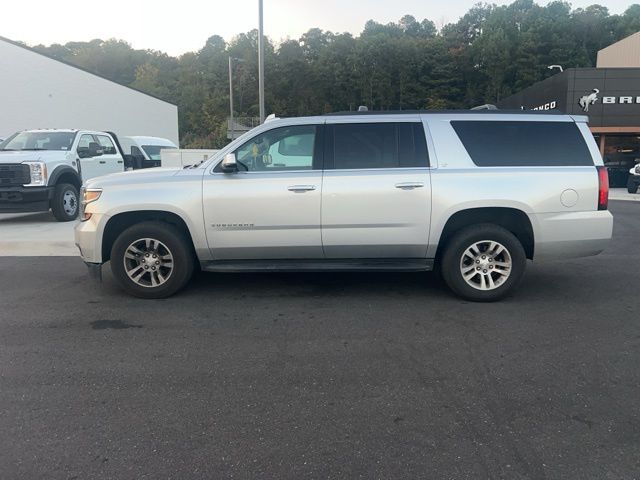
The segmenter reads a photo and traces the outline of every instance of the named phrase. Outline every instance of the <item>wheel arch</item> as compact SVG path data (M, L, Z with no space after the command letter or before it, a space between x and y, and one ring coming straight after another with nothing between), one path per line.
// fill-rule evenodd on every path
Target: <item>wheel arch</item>
M101 254L103 263L110 260L111 251L113 244L118 236L126 229L136 224L149 221L156 221L172 225L184 234L195 254L194 241L186 221L179 215L173 212L162 210L141 210L118 213L109 218L103 230L102 237Z
M535 247L535 239L533 227L529 216L523 211L519 209L511 207L479 207L460 210L454 213L447 219L440 236L436 253L436 259L440 259L447 243L454 234L463 228L476 224L489 223L498 225L508 230L516 236L523 246L527 259L533 259Z
M52 186L63 183L73 184L79 191L82 185L82 182L80 176L76 170L69 166L63 165L55 168L49 178L48 184Z

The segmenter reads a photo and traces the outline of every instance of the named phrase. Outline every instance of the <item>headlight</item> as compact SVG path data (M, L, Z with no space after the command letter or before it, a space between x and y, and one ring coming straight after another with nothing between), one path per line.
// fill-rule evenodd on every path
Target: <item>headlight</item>
M28 165L30 170L30 183L26 184L26 186L47 186L47 168L45 163L41 162L23 162Z
M81 192L81 196L80 215L81 221L85 221L90 219L92 214L84 211L87 205L98 200L102 193L102 189L87 189L82 186Z

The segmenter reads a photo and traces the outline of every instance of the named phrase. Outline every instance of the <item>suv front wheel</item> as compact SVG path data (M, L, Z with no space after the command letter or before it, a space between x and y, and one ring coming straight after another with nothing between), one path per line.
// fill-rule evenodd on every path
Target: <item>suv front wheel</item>
M118 236L112 247L110 261L113 275L126 292L138 297L153 299L169 297L184 287L191 278L194 267L194 259L190 243L184 234L178 229L170 224L162 222L145 222L129 227Z
M445 281L454 293L468 300L475 301L496 301L507 295L520 282L526 266L526 255L523 247L517 237L507 230L499 226L491 224L479 224L464 228L458 232L450 239L442 257L442 275Z

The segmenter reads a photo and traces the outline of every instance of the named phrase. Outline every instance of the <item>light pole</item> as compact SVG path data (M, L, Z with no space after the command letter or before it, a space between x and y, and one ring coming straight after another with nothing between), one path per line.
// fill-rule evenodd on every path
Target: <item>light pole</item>
M228 68L229 80L229 92L230 100L229 98L230 108L230 124L231 140L234 140L235 136L234 110L233 95L233 61L241 62L245 60L229 56Z
M235 132L234 131L234 116L233 95L233 91L232 68L232 58L233 57L229 56L228 70L229 78L229 90L230 100L229 98L230 106L230 121L231 139L233 142Z
M259 0L259 27L258 50L259 78L259 107L260 123L262 124L265 119L264 88L264 48L263 25L263 0Z

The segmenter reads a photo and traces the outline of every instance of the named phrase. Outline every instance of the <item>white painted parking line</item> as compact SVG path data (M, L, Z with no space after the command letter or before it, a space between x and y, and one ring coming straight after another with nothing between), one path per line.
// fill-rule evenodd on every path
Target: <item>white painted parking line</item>
M80 253L74 243L73 229L76 222L57 222L51 213L36 213L32 214L0 214L0 256L76 256Z

